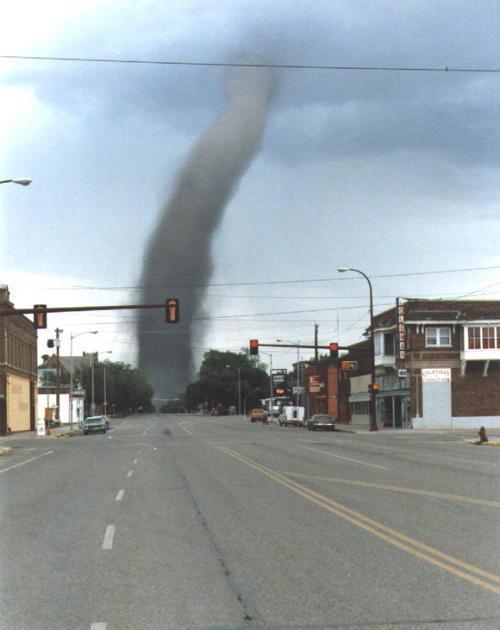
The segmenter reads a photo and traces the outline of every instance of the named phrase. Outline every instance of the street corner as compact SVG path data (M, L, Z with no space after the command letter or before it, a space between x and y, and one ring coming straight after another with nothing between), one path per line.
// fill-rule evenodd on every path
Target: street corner
M489 439L489 440L485 442L481 442L478 440L469 439L465 439L463 443L471 445L488 446L496 446L496 447L500 446L500 438L495 438L493 439Z

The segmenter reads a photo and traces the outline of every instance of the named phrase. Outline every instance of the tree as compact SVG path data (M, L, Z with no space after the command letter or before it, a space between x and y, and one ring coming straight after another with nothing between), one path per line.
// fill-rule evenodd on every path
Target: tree
M187 387L185 396L187 409L193 410L202 405L208 410L220 407L226 409L230 406L238 406L238 369L240 370L241 384L241 400L254 389L258 390L252 396L253 401L265 395L269 388L269 378L262 364L249 358L246 353L236 353L227 351L209 350L205 355L198 375L198 379Z
M106 376L106 399L108 411L114 413L150 413L155 410L151 400L154 392L143 371L121 362L104 361L104 363L98 362L94 367L94 399L96 404L102 408L104 400L104 368ZM77 378L86 392L86 410L90 411L92 384L92 371L90 366L84 366L77 372Z

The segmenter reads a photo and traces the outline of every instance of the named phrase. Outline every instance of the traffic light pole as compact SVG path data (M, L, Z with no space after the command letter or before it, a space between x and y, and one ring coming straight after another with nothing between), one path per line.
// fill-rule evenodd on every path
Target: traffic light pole
M60 421L60 348L59 335L64 331L56 327L55 331L56 335L56 389L56 416L55 420Z

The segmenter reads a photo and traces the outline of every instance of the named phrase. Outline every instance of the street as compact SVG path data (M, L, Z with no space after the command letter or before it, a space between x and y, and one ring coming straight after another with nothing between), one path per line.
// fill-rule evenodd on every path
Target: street
M56 439L14 436L1 440L12 452L0 458L1 531L0 624L1 629L77 629L112 630L208 627L213 628L269 627L273 628L380 627L494 628L499 626L500 562L498 551L500 449L464 445L471 432L312 432L296 427L263 426L238 416L216 417L156 414L113 420L109 433Z

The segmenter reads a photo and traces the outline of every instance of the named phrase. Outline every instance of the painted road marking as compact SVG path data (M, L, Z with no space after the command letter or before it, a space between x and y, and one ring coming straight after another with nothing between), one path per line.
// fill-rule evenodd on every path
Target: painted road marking
M336 483L399 492L424 496L428 496L455 501L500 508L500 502L464 496L404 487L390 485L386 484L358 481L328 476L312 475L288 472L281 473L287 476L313 480L328 481Z
M117 494L115 501L121 501L123 498L125 490L124 489L120 489Z
M28 459L24 461L2 469L0 469L0 474L21 466L28 463L36 460L51 454L55 451L51 450L42 454Z
M133 472L133 470L130 470L129 472L128 470L127 477L131 478L130 477L132 476Z
M137 460L138 462L137 458L133 460L133 464L137 464Z
M181 427L183 430L187 432L187 433L192 435L192 430L191 432L188 428L184 427Z
M107 624L104 622L94 622L96 623L92 623L90 627L90 630L106 630L106 628Z
M103 550L108 550L112 549L114 534L115 534L116 526L114 525L108 525L106 528L105 534L102 547Z
M451 574L492 592L500 595L500 576L490 573L423 543L377 521L305 486L289 479L283 475L225 446L217 446L216 448L268 477L321 507L394 546L422 560Z
M353 462L367 466L382 469L389 470L389 468L384 466L379 465L370 463L360 460L339 455L327 452L322 450L309 447L303 445L302 448L324 454L328 456L345 460Z

